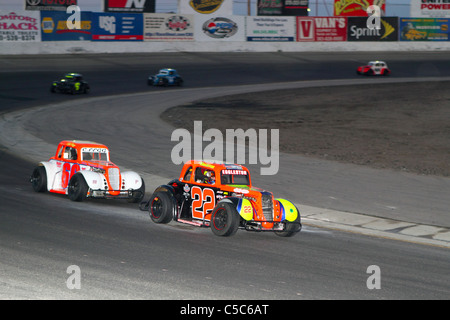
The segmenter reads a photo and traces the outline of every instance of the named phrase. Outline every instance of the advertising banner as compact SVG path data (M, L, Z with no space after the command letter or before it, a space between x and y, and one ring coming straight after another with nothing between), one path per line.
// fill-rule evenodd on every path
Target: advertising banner
M283 11L283 0L258 0L257 5L257 16L261 16L282 15Z
M144 16L144 41L194 41L194 16L192 15L157 14L146 13Z
M92 33L92 41L112 41L143 41L143 18L142 14L116 13L92 13L92 20L93 24Z
M347 41L347 17L297 17L297 41L325 41L323 42L332 41Z
M41 40L40 16L39 12L21 11L12 12L8 11L0 11L0 42L37 42Z
M368 16L367 12L367 8L372 5L378 6L381 10L380 15L384 17L386 10L386 5L385 0L334 0L334 16L355 16L366 17Z
M380 25L381 29L369 29L367 26L367 17L348 17L347 20L348 27L347 34L347 41L398 41L398 17L384 17L380 18Z
M446 18L400 18L399 22L400 34L400 41L449 41L449 32L448 28L450 19Z
M55 11L41 11L41 35L42 41L87 41L91 40L92 22L92 17L91 12L81 12L80 29L71 29L67 26L67 22L71 15L65 12Z
M450 18L450 0L411 0L410 9L410 17L419 17L440 18Z
M257 15L260 16L308 16L309 0L257 0Z
M245 16L215 16L211 17L199 15L195 15L195 24L194 28L195 32L195 41L245 41Z
M25 9L28 10L37 10L58 11L66 11L68 6L74 5L78 5L77 0L24 0L25 2Z
M220 15L233 15L233 0L183 0L179 2L179 8L178 12L183 15L188 14L202 14L207 15L211 14Z
M246 17L246 37L247 41L295 41L295 17L290 17L262 16L260 17Z
M155 0L104 0L104 12L133 13L141 13L146 12L155 13Z
M283 13L284 16L308 16L308 12L309 2L308 0L284 0Z

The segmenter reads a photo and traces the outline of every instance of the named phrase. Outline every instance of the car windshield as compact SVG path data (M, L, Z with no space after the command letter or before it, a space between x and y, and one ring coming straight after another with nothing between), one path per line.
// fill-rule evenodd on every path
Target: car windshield
M108 150L104 148L82 148L81 153L82 151L82 160L89 161L109 161L109 157Z
M222 170L221 173L221 183L227 185L250 185L249 176L247 171L243 170Z
M159 74L160 73L162 75L167 75L168 73L168 71L166 70L160 70Z

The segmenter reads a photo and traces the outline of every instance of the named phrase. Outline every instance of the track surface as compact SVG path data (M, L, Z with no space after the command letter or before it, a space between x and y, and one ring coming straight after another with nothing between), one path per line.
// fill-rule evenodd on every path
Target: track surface
M163 226L153 224L145 213L137 210L137 206L118 201L88 201L84 203L74 203L59 195L33 193L27 179L34 165L2 152L0 192L0 244L0 294L1 298L178 299L446 299L450 292L448 273L449 250L308 227L294 238L282 239L273 235L242 232L231 238L216 238L210 231L176 224ZM148 136L144 118L136 126L123 125L127 115L132 119L152 114L152 100L145 109L129 102L128 97L118 98L124 105L109 116L105 112L112 100L101 99L88 105L84 104L81 96L50 95L49 83L63 73L73 71L84 73L93 90L91 97L153 90L158 97L169 90L145 87L146 76L163 66L177 67L187 80L187 89L198 88L199 96L211 87L287 81L354 78L354 67L373 58L373 54L292 54L278 53L256 54L187 54L42 57L35 59L24 57L6 57L0 59L1 73L0 107L6 111L71 100L79 101L80 105L71 113L69 108L63 108L49 119L49 112L38 113L27 129L48 143L55 144L65 138L87 138L104 142L111 147L113 160L119 165L163 176L178 174L179 168L161 165L172 147L166 136ZM397 77L450 76L450 64L443 54L409 54L407 59L399 54L386 54L375 58L388 60ZM82 275L82 289L69 291L65 284L67 277L66 268L74 264L80 267ZM382 290L367 290L367 267L375 264L381 268ZM173 89L167 105L184 101L184 90ZM341 167L330 167L333 179L342 180ZM267 188L278 192L283 191L282 182L277 182ZM313 197L321 187L302 190ZM109 122L111 129L98 132L95 126L98 120L103 130ZM92 115L103 112L105 119L91 120ZM350 180L341 190L342 194L352 189ZM266 187L268 182L261 178L257 185ZM355 206L365 210L364 199ZM326 165L310 162L307 168ZM311 205L324 200L309 198ZM439 198L437 207L445 206L445 201ZM349 166L347 174L360 170ZM311 181L317 179L310 170L303 170L309 172ZM50 154L42 154L42 160L48 158ZM299 164L286 162L291 167ZM341 206L349 205L344 200Z

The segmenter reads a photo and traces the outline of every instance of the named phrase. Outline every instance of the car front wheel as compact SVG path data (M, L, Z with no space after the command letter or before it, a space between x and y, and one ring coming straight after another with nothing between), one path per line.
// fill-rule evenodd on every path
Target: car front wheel
M163 192L157 191L152 196L149 201L149 215L153 222L157 223L166 224L170 222L173 218L173 203L170 197L167 193Z
M218 236L231 236L235 234L238 229L240 221L240 217L237 211L232 204L228 203L219 203L213 210L211 216L211 221L210 223L212 232Z
M68 195L70 200L80 202L86 199L88 190L88 186L82 174L78 173L77 172L70 180L68 186Z

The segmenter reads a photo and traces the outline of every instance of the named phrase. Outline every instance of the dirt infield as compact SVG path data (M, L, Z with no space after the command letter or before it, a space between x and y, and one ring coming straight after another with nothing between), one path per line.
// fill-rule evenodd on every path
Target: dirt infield
M235 95L207 100L169 109L162 115L162 119L179 128L185 128L192 131L194 119L203 121L203 129L216 128L221 130L241 128L245 130L251 128L280 129L280 151L290 153L381 168L388 168L420 174L450 176L450 82L430 82L425 83L391 84L376 84L369 87L365 86L322 87L318 88L294 89Z

